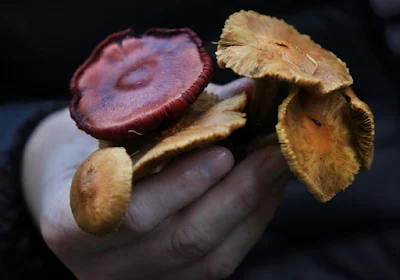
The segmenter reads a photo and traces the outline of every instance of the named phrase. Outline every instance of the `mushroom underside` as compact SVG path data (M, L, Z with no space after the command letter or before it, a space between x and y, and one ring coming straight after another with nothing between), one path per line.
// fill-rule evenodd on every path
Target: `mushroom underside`
M351 109L340 91L324 96L312 95L297 87L293 87L289 95L279 107L278 123L276 128L282 152L286 159L292 171L306 186L317 199L323 202L328 201L340 191L346 189L353 181L360 168L360 164L356 144L357 140L352 131L352 121Z

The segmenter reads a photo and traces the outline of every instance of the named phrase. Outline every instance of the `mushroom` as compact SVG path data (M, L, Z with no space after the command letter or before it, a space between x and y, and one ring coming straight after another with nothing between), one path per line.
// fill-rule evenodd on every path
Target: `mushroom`
M309 36L300 34L293 26L289 25L282 20L260 14L255 11L242 11L232 14L226 21L218 45L216 54L218 65L222 68L229 68L239 75L255 79L255 91L250 98L247 112L250 124L263 130L268 113L273 105L279 82L283 81L302 86L312 87L314 92L325 94L350 86L353 82L345 63L344 63L332 53L326 50L311 40Z
M180 119L163 130L151 133L140 139L144 139L138 144L134 141L124 142L126 147L113 147L117 143L104 141L102 147L89 156L75 174L71 188L71 208L76 221L79 227L90 234L100 236L107 235L117 230L123 221L130 200L132 185L143 177L148 176L160 171L170 160L182 153L225 139L234 131L246 125L245 113L240 112L245 108L247 98L245 92L223 101L219 101L213 94L203 93L199 98Z
M354 175L358 173L361 164L356 147L358 142L352 130L352 125L358 120L353 118L352 109L340 90L327 95L313 95L301 88L293 86L289 95L279 107L278 122L276 129L282 152L294 174L305 184L308 189L318 200L325 202L329 200L338 192L347 188L354 181Z
M295 28L280 20L251 11L241 11L230 16L226 22L216 52L219 67L229 68L239 75L255 79L256 91L250 98L248 111L248 123L256 128L262 127L257 132L264 131L264 135L259 135L250 140L248 147L250 151L259 146L275 140L275 133L265 136L265 123L267 114L271 111L279 82L284 81L289 83L289 94L278 109L278 122L276 126L276 135L284 155L292 171L316 198L323 202L329 201L341 190L346 189L353 181L360 168L370 169L373 158L375 129L373 115L368 105L358 99L350 87L354 82L345 63L333 54L311 40L309 36L298 33Z
M122 216L126 213L130 199L132 183L133 166L130 158L123 147L111 147L107 149L97 150L92 154L83 162L74 175L72 182L70 194L70 204L73 215L78 225L85 231L89 233L95 233L98 235L105 235L114 230L121 222L120 216Z
M74 74L71 80L70 87L73 97L70 106L70 113L79 128L96 138L114 141L133 137L147 133L175 118L181 116L203 91L213 76L213 67L211 59L204 49L201 39L189 27L180 29L150 29L141 36L133 34L131 29L112 34L99 44L85 62Z

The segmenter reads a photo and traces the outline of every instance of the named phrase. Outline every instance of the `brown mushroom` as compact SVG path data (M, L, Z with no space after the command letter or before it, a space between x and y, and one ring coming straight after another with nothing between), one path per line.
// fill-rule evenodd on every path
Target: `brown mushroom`
M352 99L349 104L345 97L344 91L340 90L326 95L313 95L301 88L293 86L289 95L279 107L278 122L276 129L282 151L293 173L306 185L310 192L314 194L317 199L323 202L328 201L340 191L345 189L354 181L354 175L358 173L361 165L371 161L373 142L369 141L368 144L364 144L363 138L370 140L371 130L370 121L366 122L364 117L360 118L360 113L354 110L354 103L358 100L353 91ZM357 103L362 105L365 109L365 103ZM360 151L364 157L359 157ZM355 132L352 128L357 127Z
M85 63L76 71L72 78L70 87L73 97L70 107L70 112L78 127L98 139L115 140L130 138L146 133L173 119L182 115L197 98L210 81L213 75L212 60L206 52L200 39L193 31L187 28L181 29L150 29L143 36L136 35L129 29L109 36L97 46Z
M132 184L133 165L131 160L123 147L110 147L110 148L98 150L93 153L83 162L74 175L71 187L70 196L70 204L73 215L78 225L86 232L97 235L105 235L115 230L123 220L120 217L125 215L130 199Z
M339 191L348 187L354 181L354 175L358 173L361 167L369 169L373 160L374 144L374 124L372 112L367 105L356 97L350 86L353 82L345 63L333 54L311 40L309 36L298 33L296 29L283 21L251 11L241 11L230 16L226 22L216 51L219 67L229 68L239 75L255 79L256 89L249 102L248 113L249 123L256 128L262 127L257 132L265 131L264 124L268 113L273 105L279 82L284 81L290 84L290 93L279 107L276 132L283 153L289 164L292 171L320 201L328 201ZM274 134L265 135L265 132L250 140L249 150L274 140Z
M293 26L287 24L282 20L260 14L255 11L241 11L231 15L225 23L218 45L216 54L219 67L229 68L239 75L255 79L256 86L255 91L249 101L248 115L249 123L262 129L268 113L273 105L279 82L283 81L302 86L313 87L313 91L322 94L326 94L350 86L353 82L345 63L344 63L332 53L326 50L311 40L309 36L300 34Z
M100 236L109 234L117 230L124 218L130 198L132 183L137 181L144 177L160 171L168 161L180 154L196 148L206 146L217 141L225 139L234 131L244 126L246 122L245 113L240 112L245 108L247 99L245 92L220 102L212 95L204 93L199 98L189 109L187 113L176 122L160 132L149 134L140 139L140 144L134 143L136 141L124 142L126 149L112 146L118 144L114 142L102 142L103 147L95 152L84 162L75 175L71 190L71 205L75 219L80 227L88 233Z

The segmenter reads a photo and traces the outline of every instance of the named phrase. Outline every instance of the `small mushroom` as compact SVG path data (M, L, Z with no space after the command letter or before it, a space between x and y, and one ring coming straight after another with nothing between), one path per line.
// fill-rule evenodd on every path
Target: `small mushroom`
M70 106L70 112L78 127L97 139L118 140L135 137L153 130L171 120L182 115L203 91L213 76L212 60L206 52L200 39L193 31L187 28L181 29L151 29L141 36L135 34L129 29L109 36L97 46L85 63L76 71L71 80L70 87L73 97Z
M123 147L110 147L110 148L98 150L93 153L83 162L74 175L71 187L70 196L70 204L73 215L80 228L89 233L99 235L105 235L115 230L122 221L121 216L125 215L130 199L132 184L133 165L131 160Z
M71 208L78 226L88 233L99 236L107 235L117 230L124 218L131 195L132 183L137 181L144 177L158 172L172 159L182 153L225 139L234 131L246 125L245 113L240 112L245 108L247 98L245 92L226 100L219 102L216 97L205 92L199 98L180 119L163 130L149 134L141 139L138 145L136 141L124 142L126 148L112 147L116 142L102 142L103 147L92 154L82 165L75 174L71 190Z
M255 91L249 101L248 113L249 123L262 129L268 113L273 105L279 82L283 81L302 86L313 87L313 91L322 94L326 94L350 86L353 82L345 63L344 63L332 53L326 50L311 40L309 36L300 34L293 26L289 25L282 20L260 14L255 11L242 11L230 15L225 24L218 45L216 54L218 65L222 68L229 68L239 75L255 79Z

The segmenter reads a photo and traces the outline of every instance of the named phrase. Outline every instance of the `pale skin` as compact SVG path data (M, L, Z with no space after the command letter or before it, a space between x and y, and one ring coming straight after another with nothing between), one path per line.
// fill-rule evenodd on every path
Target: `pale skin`
M236 162L228 149L216 146L195 150L176 159L159 173L135 183L128 212L120 229L110 236L99 238L83 232L76 224L69 205L69 196L72 177L83 160L97 149L98 141L79 130L69 116L68 108L49 116L40 124L30 138L24 152L22 172L24 195L36 223L47 245L66 266L80 279L224 279L233 273L260 237L274 216L283 194L289 171L278 145L270 145L251 154L241 162ZM211 84L208 89L225 98L243 91L252 92L253 82L248 79L240 79L223 86Z

